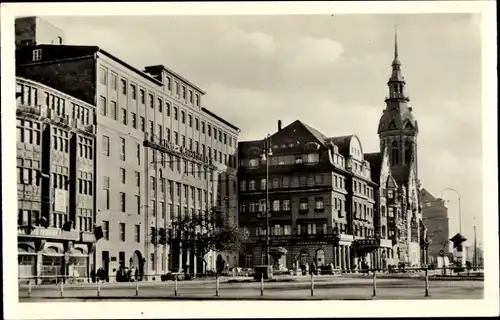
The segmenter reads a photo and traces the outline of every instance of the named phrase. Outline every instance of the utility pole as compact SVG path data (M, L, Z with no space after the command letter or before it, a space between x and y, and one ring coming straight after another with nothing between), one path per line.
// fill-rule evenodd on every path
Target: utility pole
M269 264L269 208L269 158L272 154L271 151L271 147L270 134L268 134L265 139L265 148L263 156L266 162L266 192L265 215L265 226L266 230L265 237L265 256L266 254L265 263L267 267Z
M477 252L477 247L476 230L476 217L474 217L474 229L473 227L474 235L474 247L473 264L473 270L474 270L478 267Z

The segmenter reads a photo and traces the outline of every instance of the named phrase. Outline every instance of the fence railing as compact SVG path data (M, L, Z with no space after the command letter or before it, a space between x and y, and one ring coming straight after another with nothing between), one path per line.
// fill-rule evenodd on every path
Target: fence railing
M82 277L56 276L19 277L19 298L34 298L33 293L39 298L49 297L56 298L81 298L102 297L103 292L111 292L126 297L139 297L141 290L147 292L148 288L161 289L160 294L167 297L173 296L177 298L180 294L179 282L196 279L194 277L183 273L171 273L167 276L158 274L146 275L138 278L120 279L116 276L110 276L105 279ZM327 275L311 271L305 275L301 274L282 276L275 276L265 280L263 275L256 279L254 275L248 274L244 276L234 276L196 277L197 281L187 281L193 285L183 287L195 294L201 289L206 296L207 291L214 290L215 297L221 297L220 290L221 278L224 283L241 282L244 287L257 289L250 284L243 284L243 282L260 282L260 297L265 296L265 282L278 282L285 279L299 279L303 286L310 286L310 296L314 297L316 288L319 284L315 280L328 285L336 280L328 280ZM378 294L377 284L380 278L393 275L391 269L365 269L347 273L344 269L334 269L332 275L349 278L356 274L365 278L371 276L371 284L365 281L365 286L371 286L371 296L375 298ZM430 276L442 277L442 270L432 270L428 268L406 268L404 273L408 276L424 282L422 286L422 294L425 298L430 296ZM460 275L456 274L458 278L474 278L478 280L484 279L482 272L477 273L471 270L467 270ZM36 284L35 280L43 279L52 284ZM158 281L147 281L143 279L154 279L168 284L158 284ZM71 289L71 294L65 294L65 287ZM452 272L455 268L443 268ZM237 278L245 278L239 282ZM448 276L454 273L447 272Z

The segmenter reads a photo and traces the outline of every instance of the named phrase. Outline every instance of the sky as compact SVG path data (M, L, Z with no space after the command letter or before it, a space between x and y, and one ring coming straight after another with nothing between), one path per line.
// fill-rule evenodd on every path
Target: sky
M415 116L419 124L418 151L419 177L423 187L439 198L443 189L452 188L460 192L462 209L462 233L472 241L475 215L479 243L482 235L482 146L481 39L480 16L472 14L361 14L337 15L318 15L246 16L186 16L42 17L64 31L66 44L96 45L141 70L148 65L164 64L206 91L203 102L206 107L241 129L240 141L260 139L277 130L277 121L282 120L284 126L298 119L317 129L327 136L355 134L360 138L365 153L379 151L377 125L385 105L384 98L388 93L388 83L394 51L394 27L397 23L399 56ZM458 200L456 194L447 190L442 197L448 201L451 238L458 230Z

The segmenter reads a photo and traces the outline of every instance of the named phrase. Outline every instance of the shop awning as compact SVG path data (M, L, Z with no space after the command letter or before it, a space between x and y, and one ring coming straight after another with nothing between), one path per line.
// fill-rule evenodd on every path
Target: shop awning
M59 251L57 247L53 247L52 246L45 248L42 252L43 255L50 256L63 256L63 253Z
M27 255L36 255L36 252L34 248L29 245L25 244L19 244L18 247L18 254Z
M88 255L82 248L76 247L72 249L70 255L73 257L88 257Z

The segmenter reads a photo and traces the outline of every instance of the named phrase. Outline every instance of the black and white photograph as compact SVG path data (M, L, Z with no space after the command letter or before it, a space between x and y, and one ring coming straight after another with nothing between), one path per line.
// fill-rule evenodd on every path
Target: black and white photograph
M34 319L249 316L253 317L397 315L498 315L498 214L497 107L495 1L436 2L325 2L187 3L15 4L2 4L2 205L4 289L5 318ZM106 312L90 315L93 308Z

